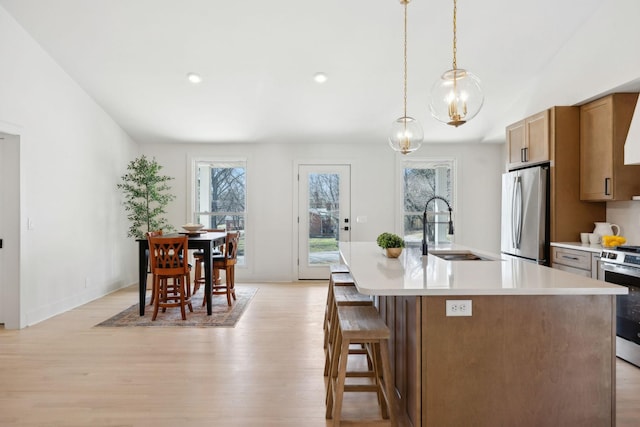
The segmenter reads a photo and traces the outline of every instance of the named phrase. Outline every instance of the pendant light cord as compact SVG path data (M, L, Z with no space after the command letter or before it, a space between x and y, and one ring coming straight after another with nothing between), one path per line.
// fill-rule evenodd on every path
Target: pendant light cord
M407 12L408 0L404 2L404 79L404 109L405 125L406 127L407 107Z
M457 0L453 0L454 5L453 12L453 70L457 69L457 63L456 59L457 49L457 24L456 20L457 10Z

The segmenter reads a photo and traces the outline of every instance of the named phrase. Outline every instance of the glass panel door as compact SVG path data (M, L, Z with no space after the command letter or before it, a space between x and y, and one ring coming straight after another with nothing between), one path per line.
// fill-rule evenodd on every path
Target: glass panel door
M330 264L339 263L338 241L349 241L350 231L350 165L299 165L299 215L298 220L299 228L298 279L328 279Z

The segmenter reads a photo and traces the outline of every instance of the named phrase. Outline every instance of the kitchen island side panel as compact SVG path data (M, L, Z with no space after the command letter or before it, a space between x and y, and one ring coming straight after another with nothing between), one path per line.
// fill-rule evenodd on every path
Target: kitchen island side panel
M421 344L422 340L421 333L421 298L414 296L380 296L378 307L381 315L391 332L389 343L392 380L396 394L398 413L402 420L401 425L412 427L421 426L422 406Z
M422 297L422 353L422 426L508 426L572 425L615 426L615 295L561 295L556 296L473 296L458 299L472 299L472 317L445 317L445 301L451 297Z

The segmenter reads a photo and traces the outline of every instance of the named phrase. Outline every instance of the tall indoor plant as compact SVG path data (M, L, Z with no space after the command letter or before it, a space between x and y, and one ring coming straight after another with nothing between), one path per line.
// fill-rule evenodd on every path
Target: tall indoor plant
M175 230L162 215L166 213L166 206L176 197L170 192L171 188L168 183L174 177L159 174L162 168L153 157L150 161L144 154L129 163L127 167L128 172L121 177L122 182L117 184L117 188L123 191L125 197L124 206L128 213L127 217L131 223L128 232L128 237L144 238L147 231L157 230L170 231Z

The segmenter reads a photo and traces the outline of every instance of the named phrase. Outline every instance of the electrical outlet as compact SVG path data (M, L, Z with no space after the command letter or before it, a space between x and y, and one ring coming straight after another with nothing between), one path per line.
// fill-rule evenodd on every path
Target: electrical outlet
M446 316L472 316L472 300L446 300Z

